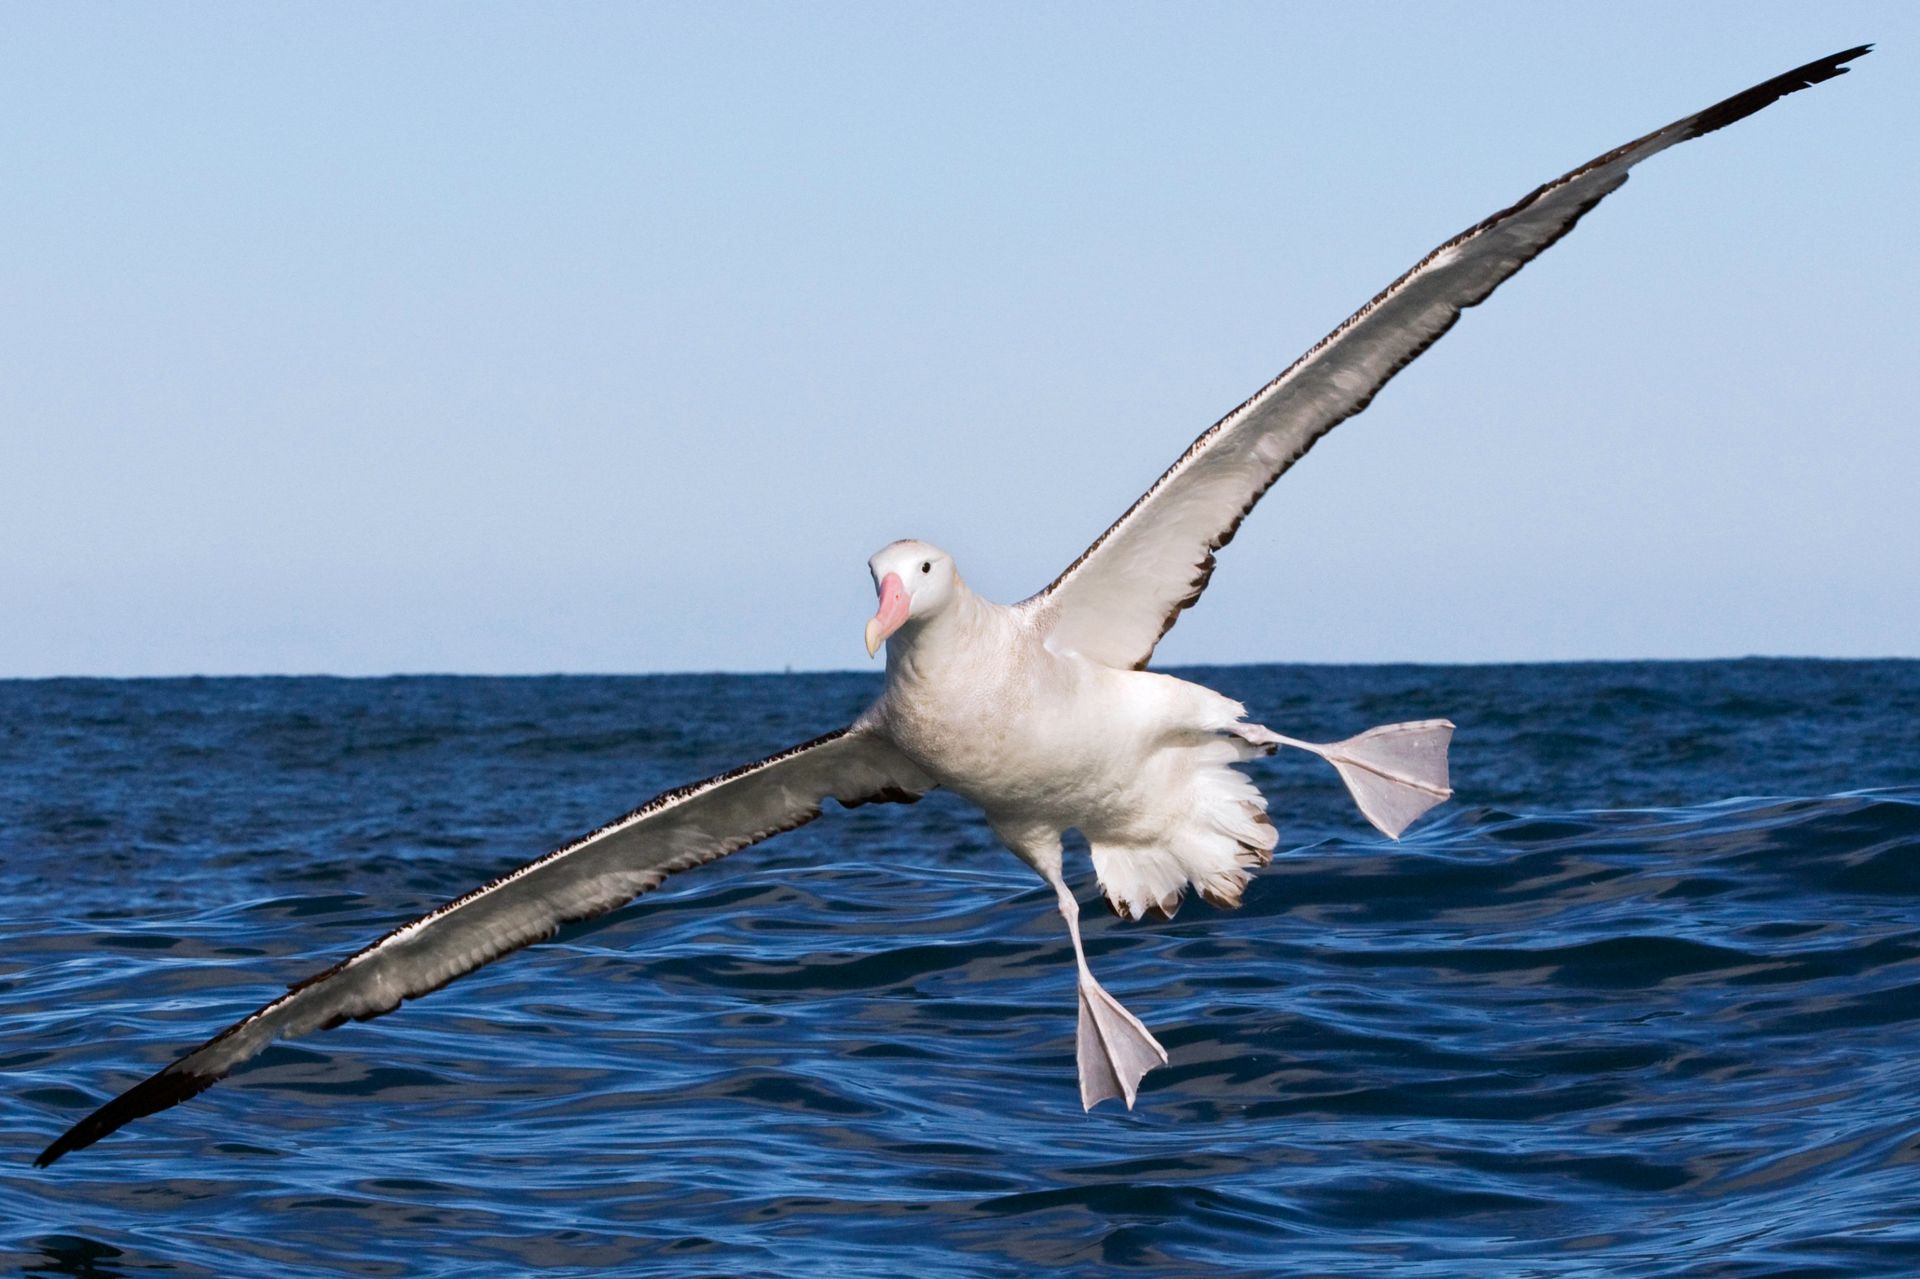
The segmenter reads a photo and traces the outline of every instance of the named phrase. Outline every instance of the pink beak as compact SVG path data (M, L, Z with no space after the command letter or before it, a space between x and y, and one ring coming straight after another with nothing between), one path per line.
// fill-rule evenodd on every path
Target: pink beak
M881 581L879 591L879 603L876 615L866 624L865 637L867 649L870 657L876 654L881 644L907 620L910 610L911 602L899 574L889 573Z

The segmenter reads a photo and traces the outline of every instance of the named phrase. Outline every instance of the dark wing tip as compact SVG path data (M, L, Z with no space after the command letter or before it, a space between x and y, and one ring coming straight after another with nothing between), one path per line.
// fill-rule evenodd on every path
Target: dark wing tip
M1757 112L1783 97L1844 74L1850 69L1844 64L1865 55L1874 47L1870 44L1863 44L1803 65L1750 88L1698 113L1687 122L1683 138L1690 140L1732 124Z
M222 1076L215 1074L203 1074L178 1069L176 1063L150 1077L100 1107L70 1128L38 1155L34 1161L36 1167L45 1168L67 1154L89 1146L130 1122L188 1100L208 1088Z

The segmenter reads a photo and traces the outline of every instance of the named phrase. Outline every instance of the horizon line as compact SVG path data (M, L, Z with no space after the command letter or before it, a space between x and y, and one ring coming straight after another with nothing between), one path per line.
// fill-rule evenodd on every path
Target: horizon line
M0 675L0 683L79 681L137 682L142 681L318 679L336 680L464 679L719 678L776 678L800 676L884 676L884 665L861 668L698 669L648 671L620 670L543 670L467 671L426 669L346 674L326 671L212 671L133 674L62 673L42 675ZM1148 668L1161 671L1246 669L1272 667L1361 669L1419 667L1437 669L1468 669L1494 667L1559 667L1609 665L1691 665L1779 662L1850 664L1920 662L1920 656L1900 655L1858 656L1753 653L1735 656L1699 657L1617 657L1541 659L1206 662L1175 663Z

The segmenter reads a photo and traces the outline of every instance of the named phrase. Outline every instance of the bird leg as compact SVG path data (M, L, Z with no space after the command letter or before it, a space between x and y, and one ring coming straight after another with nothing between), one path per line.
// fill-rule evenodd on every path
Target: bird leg
M1246 735L1248 741L1299 748L1320 756L1336 768L1366 819L1394 840L1420 815L1450 797L1447 754L1454 725L1447 720L1429 720L1380 726L1336 744L1317 744L1287 737L1251 724L1262 736Z
M1167 1052L1139 1020L1103 989L1092 976L1085 957L1078 925L1079 905L1058 871L1050 875L1074 948L1078 973L1077 1059L1083 1105L1088 1110L1105 1099L1122 1098L1130 1110L1134 1104L1139 1080L1150 1070L1167 1062Z

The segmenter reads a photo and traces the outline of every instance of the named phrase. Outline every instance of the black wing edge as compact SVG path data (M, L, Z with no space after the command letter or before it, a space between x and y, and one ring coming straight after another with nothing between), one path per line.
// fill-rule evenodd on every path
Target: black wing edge
M1685 140L1692 140L1753 115L1783 97L1847 73L1850 69L1844 64L1870 53L1875 45L1865 43L1808 63L1732 96L1696 114L1684 136Z
M74 1125L41 1152L34 1160L34 1167L46 1168L68 1153L88 1147L126 1124L191 1099L219 1080L222 1075L206 1075L180 1070L175 1062L102 1106Z
M333 976L359 956L376 949L419 919L394 929L321 972L289 986L286 993L230 1025L194 1049L94 1110L46 1147L33 1161L35 1168L46 1168L69 1153L89 1147L131 1122L190 1100L223 1078L229 1072L205 1073L183 1069L185 1062L244 1027L255 1018L309 986ZM471 891L420 918L430 919L453 909L529 869L563 855L616 828L681 799L845 737L857 730L845 727L710 778L666 791L625 815ZM889 787L868 796L836 803L849 809L876 803L915 803L924 795L903 788ZM584 915L559 921L548 937L565 925L594 916ZM388 1007L356 1019L367 1020L394 1010ZM458 973L432 990L440 989L468 973ZM349 1018L338 1018L321 1028L329 1030ZM405 998L416 999L433 992L429 990ZM515 950L539 942L536 937ZM596 915L622 908L619 904Z

